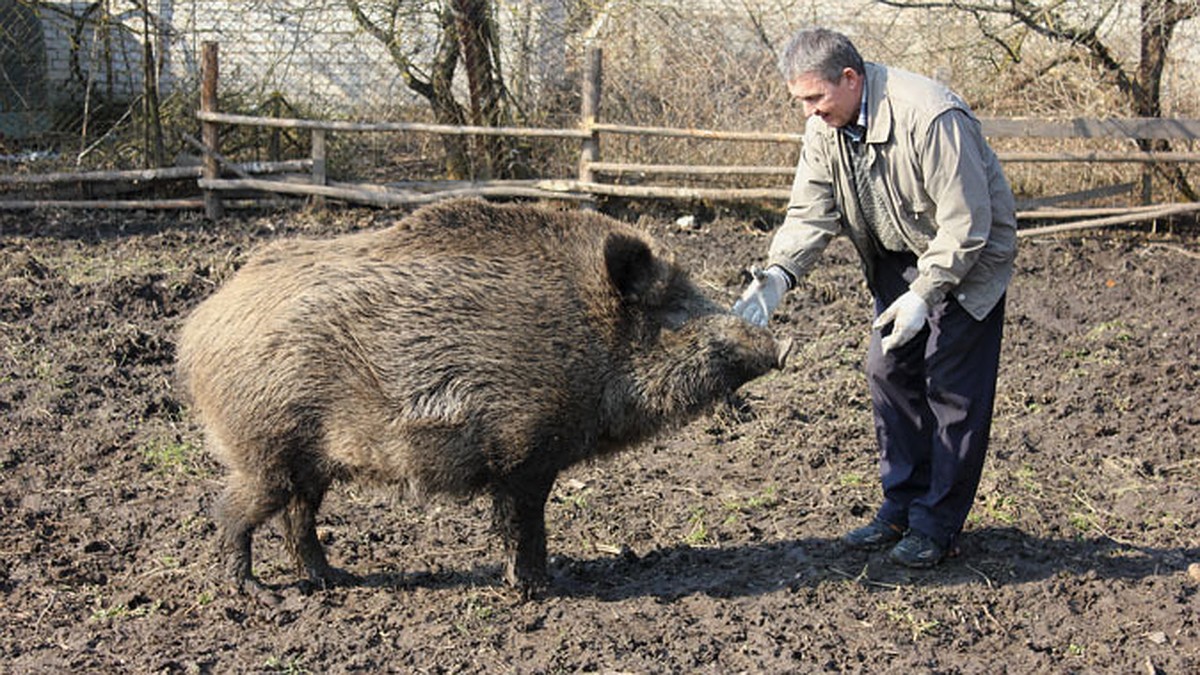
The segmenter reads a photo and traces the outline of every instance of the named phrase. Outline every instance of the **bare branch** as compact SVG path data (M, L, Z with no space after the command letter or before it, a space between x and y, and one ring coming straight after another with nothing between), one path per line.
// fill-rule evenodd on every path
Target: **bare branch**
M359 26L383 45L387 50L390 57L400 70L401 77L412 91L429 100L434 95L433 87L427 78L422 78L416 66L401 49L397 31L399 8L400 2L395 2L390 7L389 24L386 30L374 22L364 11L359 0L345 0L347 7L351 12Z
M965 2L958 0L876 0L877 4L902 9L950 9L972 13L982 25L984 16L1008 17L1033 32L1052 41L1063 42L1083 49L1101 70L1112 75L1119 90L1134 100L1142 99L1145 93L1137 78L1128 71L1099 37L1099 28L1115 7L1118 0L1113 0L1087 25L1073 25L1056 10L1063 4L1062 0L1042 6L1029 0L993 0L989 2ZM1008 47L1004 42L997 42L1008 52ZM985 36L996 42L995 38L985 32ZM1169 3L1175 0L1162 0Z

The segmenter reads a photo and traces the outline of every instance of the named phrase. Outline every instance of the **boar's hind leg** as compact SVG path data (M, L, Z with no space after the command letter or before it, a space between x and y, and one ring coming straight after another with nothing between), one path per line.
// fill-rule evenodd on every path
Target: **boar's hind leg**
M281 509L289 501L285 482L264 480L263 476L254 476L235 470L230 474L227 486L218 507L216 516L220 529L220 555L238 592L249 593L270 602L270 594L252 575L252 537L255 529Z
M297 488L282 514L286 543L300 574L304 575L313 583L323 588L332 585L349 583L355 580L353 576L328 564L323 547L316 534L316 516L330 482L326 477L308 477L297 482Z
M506 557L505 577L507 582L521 591L526 597L530 597L547 585L546 556L545 504L554 481L554 476L511 476L493 486L493 516L494 524L502 539Z

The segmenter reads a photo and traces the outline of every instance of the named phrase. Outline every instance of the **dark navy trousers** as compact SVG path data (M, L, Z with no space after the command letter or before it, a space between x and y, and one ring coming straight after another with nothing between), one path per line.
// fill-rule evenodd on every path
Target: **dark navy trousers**
M951 546L965 521L975 498L987 450L995 395L1004 313L1004 297L983 321L976 320L960 306L951 291L944 301L931 308L928 324L914 339L884 355L880 349L881 331L873 330L866 364L880 454L883 502L876 516L883 521L918 531L944 546ZM875 267L873 288L876 316L907 290L917 273L915 256L909 253L885 253Z

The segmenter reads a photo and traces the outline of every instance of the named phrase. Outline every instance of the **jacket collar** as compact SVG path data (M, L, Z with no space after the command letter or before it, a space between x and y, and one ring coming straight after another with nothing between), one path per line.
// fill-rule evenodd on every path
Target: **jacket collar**
M864 94L866 102L867 126L867 134L866 139L868 143L885 143L891 135L893 121L891 104L886 95L887 75L887 69L875 63L865 63L865 69L866 73Z

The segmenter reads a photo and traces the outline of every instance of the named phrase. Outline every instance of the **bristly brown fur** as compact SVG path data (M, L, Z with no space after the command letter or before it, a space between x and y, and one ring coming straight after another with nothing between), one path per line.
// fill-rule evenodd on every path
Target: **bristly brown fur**
M252 532L272 515L283 514L286 539L299 568L321 584L337 578L315 536L315 515L332 480L344 479L413 485L426 492L492 493L496 524L506 545L508 581L529 590L545 581L544 504L558 471L581 460L630 446L667 426L686 421L745 382L776 366L778 348L768 331L750 326L708 300L645 233L602 215L460 200L423 208L389 229L321 241L289 240L265 246L187 319L179 339L178 368L214 451L230 469L219 514L224 562L239 589L262 589L250 574Z

